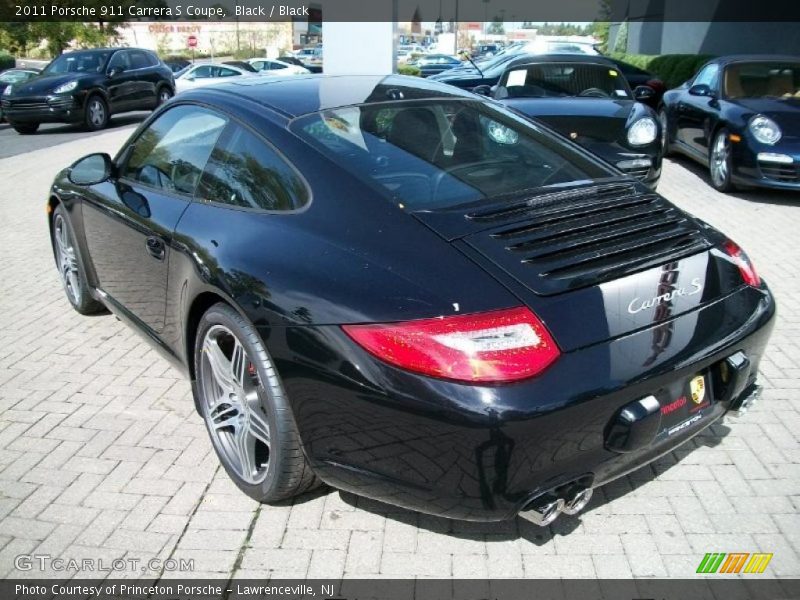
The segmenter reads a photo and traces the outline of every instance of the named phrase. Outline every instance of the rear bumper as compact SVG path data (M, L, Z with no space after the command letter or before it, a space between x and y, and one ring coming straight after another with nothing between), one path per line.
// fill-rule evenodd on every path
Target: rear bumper
M83 105L81 96L67 95L50 95L48 96L14 98L2 100L2 110L5 117L10 123L74 123L83 120Z
M662 396L666 387L702 372L714 373L730 355L743 351L750 363L746 386L754 384L759 361L772 329L775 306L768 289L741 288L729 296L690 313L633 334L563 354L550 369L535 379L511 385L490 387L464 385L416 376L385 365L355 347L336 327L287 328L285 346L276 356L308 458L319 477L333 486L392 504L449 518L480 521L513 519L530 500L553 488L580 479L592 488L606 483L667 453L718 420L740 397L724 399L715 391L715 401L702 410L702 418L631 452L609 450L608 427L623 406L650 395ZM317 357L314 363L297 368L297 355ZM668 337L668 347L655 348Z

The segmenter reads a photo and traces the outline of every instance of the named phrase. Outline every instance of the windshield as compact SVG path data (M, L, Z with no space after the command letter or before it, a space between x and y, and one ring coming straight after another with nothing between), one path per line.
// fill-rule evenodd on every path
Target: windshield
M291 126L292 130L329 158L354 175L371 183L393 200L412 210L433 209L521 192L543 186L609 176L611 173L565 144L553 135L542 131L532 123L505 110L480 101L462 100L427 100L344 107L312 114L296 119Z
M774 97L800 97L800 63L782 62L755 62L734 64L726 68L724 78L724 95L729 98L753 98L769 96Z
M96 51L90 52L71 52L60 56L54 60L44 69L43 74L48 75L81 72L95 73L102 72L111 51L100 52Z
M618 98L631 99L631 94L624 78L616 68L604 65L588 64L542 63L542 64L522 66L509 71L502 81L497 97L561 97Z

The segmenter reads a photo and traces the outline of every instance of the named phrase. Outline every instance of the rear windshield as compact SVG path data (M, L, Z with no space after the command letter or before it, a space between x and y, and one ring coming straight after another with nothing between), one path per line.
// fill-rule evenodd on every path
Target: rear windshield
M567 63L528 65L513 69L502 79L508 97L545 97L632 98L624 78L616 68L604 65Z
M767 96L778 97L800 97L800 63L759 62L734 64L727 67L724 77L724 93L727 98L754 98Z
M293 121L292 130L349 172L376 185L391 198L411 210L433 209L515 193L545 186L614 175L553 135L542 131L531 122L506 111L479 101L426 101L343 107L307 115Z

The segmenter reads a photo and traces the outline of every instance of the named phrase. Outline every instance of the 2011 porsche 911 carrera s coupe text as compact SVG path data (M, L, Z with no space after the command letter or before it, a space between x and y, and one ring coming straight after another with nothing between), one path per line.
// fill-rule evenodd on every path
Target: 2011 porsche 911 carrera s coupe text
M776 304L745 253L731 240L570 141L488 99L444 85L408 77L330 77L310 75L281 80L257 78L190 91L169 102L141 125L116 156L90 154L58 175L47 203L54 254L69 302L82 314L109 309L142 333L191 377L196 405L227 474L250 496L267 503L298 494L322 482L385 502L456 519L495 521L521 516L541 525L584 508L595 488L674 449L728 412L742 412L758 394L757 371L772 325Z

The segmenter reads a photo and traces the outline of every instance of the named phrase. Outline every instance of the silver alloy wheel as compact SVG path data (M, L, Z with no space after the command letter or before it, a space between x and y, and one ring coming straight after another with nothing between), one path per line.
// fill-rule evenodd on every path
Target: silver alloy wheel
M172 95L168 89L162 89L162 90L159 95L159 105L161 105L168 101L172 96Z
M56 257L60 275L66 292L74 304L79 305L81 300L80 275L78 271L78 265L75 250L71 239L71 235L67 225L63 218L60 214L56 216L54 224L54 236L56 244Z
M95 97L96 98L91 99L88 109L89 113L89 119L91 123L95 128L99 128L103 126L105 122L106 116L105 112L106 112L104 104L100 99Z
M713 146L710 163L710 174L715 185L719 187L723 186L727 180L728 174L728 160L730 150L726 134L720 133L716 136Z
M202 346L202 356L200 360L200 388L206 422L217 449L229 468L250 485L263 482L267 475L270 450L270 428L263 407L261 396L264 392L253 364L249 359L243 346L231 330L222 325L213 325L205 335Z

